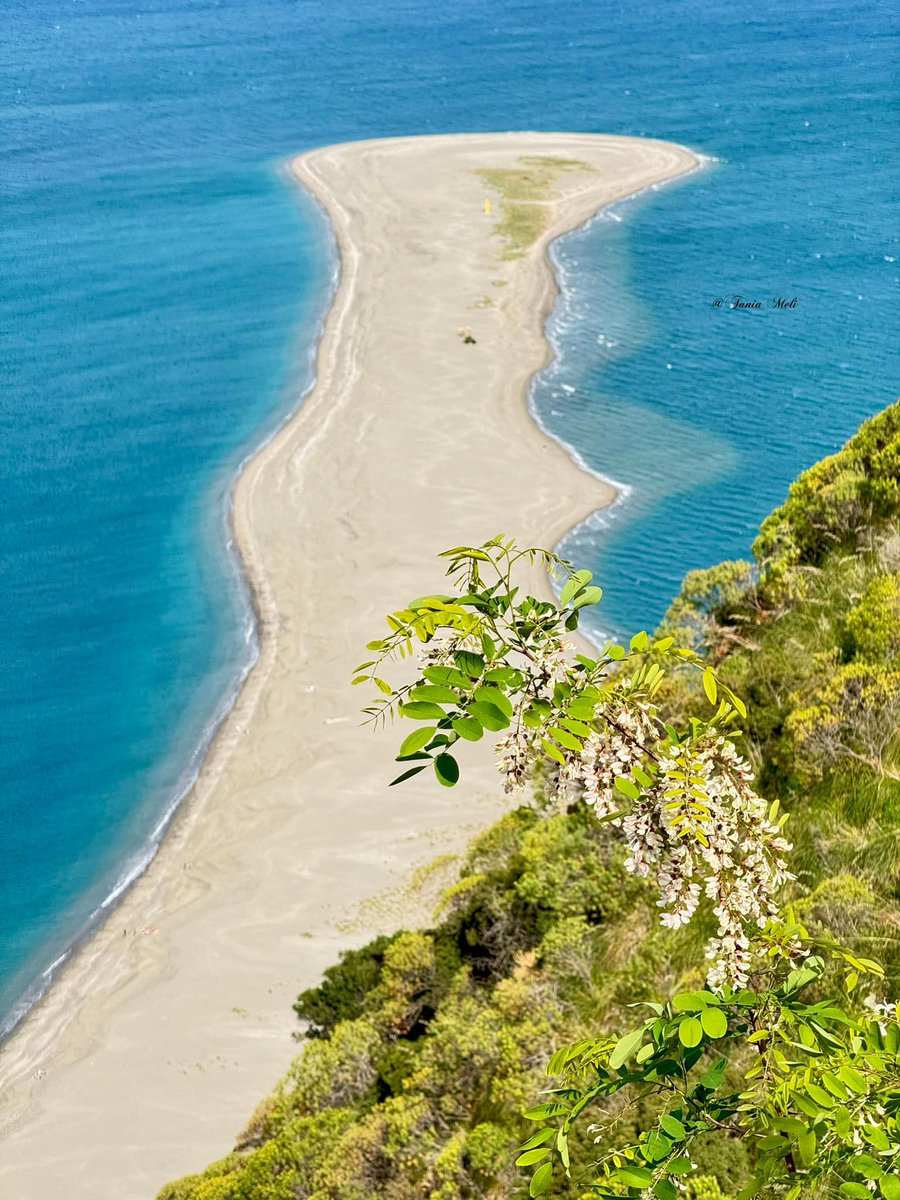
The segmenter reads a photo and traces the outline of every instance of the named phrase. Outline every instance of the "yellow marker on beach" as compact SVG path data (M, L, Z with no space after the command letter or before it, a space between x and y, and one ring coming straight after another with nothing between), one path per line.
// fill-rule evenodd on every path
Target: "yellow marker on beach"
M484 202L484 210L486 215L491 215L491 202L489 198L486 198Z

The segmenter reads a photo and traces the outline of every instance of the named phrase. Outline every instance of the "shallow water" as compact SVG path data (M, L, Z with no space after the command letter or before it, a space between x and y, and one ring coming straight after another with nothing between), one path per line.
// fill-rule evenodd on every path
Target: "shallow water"
M897 256L887 164L895 108L888 4L776 3L581 3L558 10L543 3L263 2L43 0L6 6L0 64L4 391L0 400L0 613L4 734L0 748L0 1012L7 1011L145 855L155 830L196 763L197 750L253 653L246 604L226 543L225 494L241 458L282 420L309 380L311 346L327 300L334 259L321 215L289 188L276 166L283 155L318 144L383 135L526 128L646 134L685 142L721 160L707 172L629 203L557 246L564 296L550 327L561 358L535 387L536 412L596 469L630 486L612 519L580 530L565 546L604 583L603 629L653 625L686 569L747 553L754 529L800 469L836 446L894 396ZM713 299L732 294L797 297L796 309L741 312L713 309Z

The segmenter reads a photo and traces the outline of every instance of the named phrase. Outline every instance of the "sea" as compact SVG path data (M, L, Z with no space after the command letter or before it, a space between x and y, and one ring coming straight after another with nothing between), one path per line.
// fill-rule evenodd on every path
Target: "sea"
M759 520L782 499L791 480L896 396L898 307L896 11L885 1L655 0L379 0L3 0L0 4L0 343L0 1029L7 1033L150 858L257 652L252 614L228 533L229 492L241 464L293 412L312 382L314 348L335 283L336 254L323 214L286 180L284 157L318 145L364 138L463 131L564 130L662 137L692 146L709 160L702 172L617 205L553 247L562 294L547 327L556 358L532 387L534 417L589 468L621 485L618 505L569 534L562 552L593 571L606 592L593 626L595 636L655 627L687 571L748 554Z

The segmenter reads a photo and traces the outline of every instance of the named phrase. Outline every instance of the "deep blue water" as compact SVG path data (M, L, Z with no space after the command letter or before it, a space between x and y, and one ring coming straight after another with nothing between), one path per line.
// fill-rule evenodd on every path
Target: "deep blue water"
M707 172L623 206L557 247L566 295L550 325L561 359L536 386L536 411L595 468L632 489L612 520L581 531L565 547L597 572L608 593L600 623L621 629L655 623L685 570L746 553L755 527L800 469L835 447L896 394L897 261L889 150L896 147L896 57L888 3L695 0L572 3L248 0L240 5L182 0L22 0L4 5L0 64L0 328L5 376L0 406L0 608L3 729L0 745L0 1013L6 1011L135 865L196 761L198 746L252 655L246 603L226 546L225 495L241 458L284 418L309 380L311 350L328 295L334 258L318 211L294 195L277 168L280 157L312 145L382 135L531 128L646 134L685 142L720 160ZM713 299L737 293L757 299L798 297L795 310L717 311Z

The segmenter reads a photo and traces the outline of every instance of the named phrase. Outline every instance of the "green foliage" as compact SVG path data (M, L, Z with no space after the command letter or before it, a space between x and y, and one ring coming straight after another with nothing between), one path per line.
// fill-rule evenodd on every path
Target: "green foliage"
M276 1092L258 1109L233 1154L203 1172L165 1188L160 1200L495 1200L529 1193L550 1176L548 1197L575 1200L605 1192L636 1198L646 1186L615 1174L622 1168L651 1171L658 1200L670 1200L670 1179L688 1200L737 1200L758 1186L767 1200L805 1200L807 1195L898 1200L896 1023L891 1006L900 985L900 799L894 743L865 763L851 756L878 725L899 727L885 682L897 668L898 405L865 426L836 461L800 481L758 541L759 565L730 564L689 577L668 627L633 648L609 647L607 657L625 675L657 660L665 673L651 700L657 715L678 729L709 718L726 689L752 702L727 727L741 731L759 792L790 810L795 880L789 882L808 979L778 953L762 963L744 990L715 992L702 1008L690 993L705 993L702 948L715 921L701 909L684 929L663 929L652 882L623 872L625 852L615 823L600 824L582 799L554 800L560 763L545 753L536 780L549 799L516 808L475 840L429 931L386 938L348 956L297 1001L298 1014L311 1023L305 1046ZM498 667L499 647L481 644L485 609L463 604L454 633L478 638L472 657L445 665L461 675L421 677L439 690L409 703L434 704L442 716L402 723L423 739L413 754L449 753L463 764L472 717L481 738L509 735L496 695L474 697L475 686L494 689L517 711L516 680L483 678ZM556 1143L566 1112L529 1127L520 1116L545 1090L569 1112L602 1079L617 1088L568 1124L569 1176ZM507 611L531 650L542 622L560 618L516 593ZM427 644L429 617L414 605L389 633L401 653ZM577 574L561 602L565 622L578 620L574 600L596 601L592 580ZM546 1078L550 1047L577 1048L560 1066ZM691 652L682 669L666 653L669 636ZM621 1065L610 1068L611 1052L631 1033L633 1044ZM691 1133L689 1156L676 1154L678 1130L667 1115ZM714 1068L721 1057L729 1063L715 1089L699 1085ZM861 682L869 701L854 708L845 684ZM561 725L554 695L548 698L555 726L579 740L579 730ZM733 1106L724 1130L702 1118ZM687 1068L681 1080L661 1069L667 1059ZM876 958L885 964L887 978L866 974ZM678 1157L689 1157L697 1169L678 1175ZM614 784L619 808L636 801ZM842 719L838 738L818 734ZM360 674L369 680L382 645ZM402 767L434 767L413 757ZM492 593L501 617L503 587ZM549 735L563 755L576 753ZM658 661L650 641L664 642ZM806 1161L813 1134L816 1161Z
M819 566L831 553L853 551L868 540L870 532L896 516L900 509L900 401L863 424L843 450L808 469L791 487L788 500L764 522L753 552L766 569L769 589L775 594L785 587L797 587L799 568Z
M565 1077L562 1085L550 1089L551 1100L530 1109L525 1116L543 1127L521 1146L520 1166L543 1163L530 1191L538 1196L549 1187L554 1169L570 1174L569 1137L575 1124L599 1109L600 1123L590 1128L604 1148L592 1167L597 1177L590 1194L610 1198L651 1192L661 1200L675 1200L678 1182L691 1173L696 1140L739 1136L753 1163L753 1179L740 1190L743 1200L762 1192L800 1196L825 1184L843 1189L870 1179L892 1178L893 1159L900 1156L900 1030L896 1016L852 1015L839 1000L812 996L825 970L825 960L801 925L782 922L768 941L768 964L756 974L753 988L677 993L668 1004L650 1004L647 1019L627 1033L576 1043L554 1055L547 1074ZM853 992L862 973L881 977L879 965L830 944L823 949L843 965L845 991ZM621 1138L620 1111L651 1099L657 1115L631 1140ZM860 1145L872 1150L860 1156Z
M883 664L900 659L900 573L877 575L869 581L863 594L847 615L846 626L851 639L854 658L877 664Z
M341 954L339 963L326 969L322 983L301 993L293 1008L301 1019L309 1023L306 1032L306 1037L328 1037L339 1022L353 1019L361 1014L366 997L380 981L385 951L394 939L382 936L360 949L352 949Z

